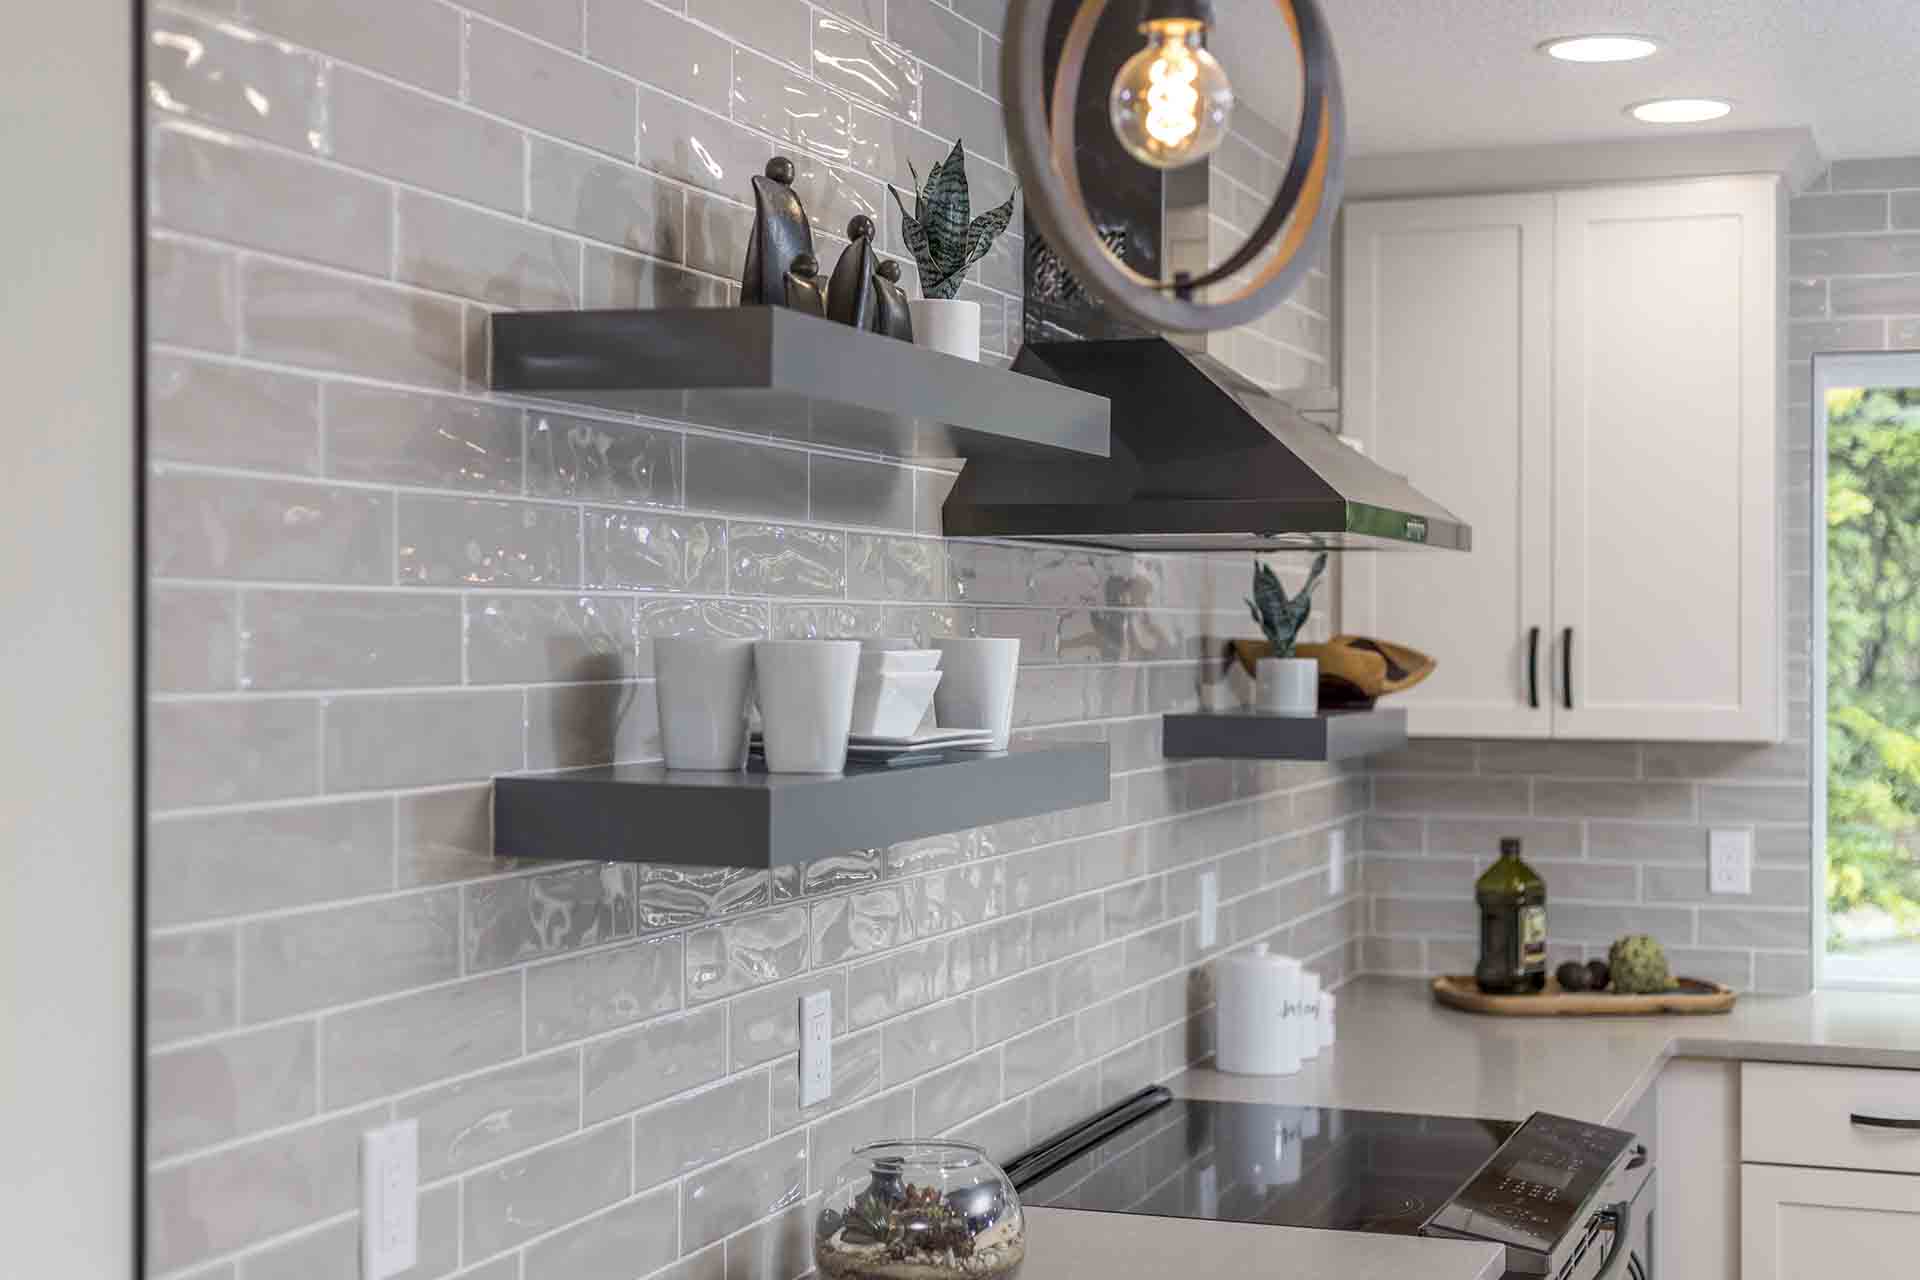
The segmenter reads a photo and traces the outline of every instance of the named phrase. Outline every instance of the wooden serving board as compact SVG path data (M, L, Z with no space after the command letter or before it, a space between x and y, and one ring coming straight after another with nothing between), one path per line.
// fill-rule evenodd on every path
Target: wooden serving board
M1567 992L1549 975L1545 989L1537 994L1493 995L1482 993L1471 976L1450 975L1433 978L1431 988L1435 999L1444 1005L1476 1013L1505 1016L1686 1015L1722 1013L1733 1009L1737 994L1724 984L1682 977L1676 989L1656 994L1619 994L1608 992Z

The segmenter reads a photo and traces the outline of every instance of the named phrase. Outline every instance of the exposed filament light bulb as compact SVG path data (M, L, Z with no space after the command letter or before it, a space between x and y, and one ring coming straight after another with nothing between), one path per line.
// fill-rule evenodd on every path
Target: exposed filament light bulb
M1169 169L1192 163L1212 153L1225 138L1234 103L1232 87L1222 66L1203 46L1208 24L1203 11L1159 17L1151 11L1139 29L1147 38L1146 46L1120 67L1109 96L1110 118L1115 134L1131 156L1154 168Z

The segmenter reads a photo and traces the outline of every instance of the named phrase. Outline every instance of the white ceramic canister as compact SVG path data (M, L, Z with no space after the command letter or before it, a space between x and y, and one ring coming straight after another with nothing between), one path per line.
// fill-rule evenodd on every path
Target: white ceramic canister
M754 664L754 640L717 637L663 637L653 640L659 717L664 762L667 769L704 770L738 770L745 765L748 747L748 709L751 702Z
M1321 1047L1319 1024L1324 1003L1320 978L1317 973L1302 969L1300 1004L1303 1016L1301 1046L1301 1056L1303 1060L1309 1060L1317 1056Z
M981 311L979 302L959 299L915 299L908 302L915 344L964 359L979 361Z
M1216 966L1216 1067L1223 1072L1252 1075L1289 1075L1299 1071L1306 1026L1302 1013L1302 969L1296 960L1272 953L1263 942L1250 951L1224 957Z

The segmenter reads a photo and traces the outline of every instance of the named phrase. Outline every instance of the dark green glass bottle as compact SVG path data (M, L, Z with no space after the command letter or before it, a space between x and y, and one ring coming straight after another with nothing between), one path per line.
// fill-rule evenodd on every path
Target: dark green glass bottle
M1500 840L1500 858L1476 881L1476 898L1480 915L1480 956L1475 976L1481 991L1496 994L1536 993L1544 989L1547 971L1545 882L1521 858L1521 840L1512 837Z

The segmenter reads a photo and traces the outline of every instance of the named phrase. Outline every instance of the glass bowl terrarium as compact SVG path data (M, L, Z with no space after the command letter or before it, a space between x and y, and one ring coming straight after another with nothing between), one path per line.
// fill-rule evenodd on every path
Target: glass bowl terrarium
M975 1145L943 1141L888 1140L856 1148L853 1159L841 1167L828 1190L814 1230L815 1265L826 1280L998 1280L1015 1276L1025 1258L1025 1225L1017 1194L1005 1174Z

